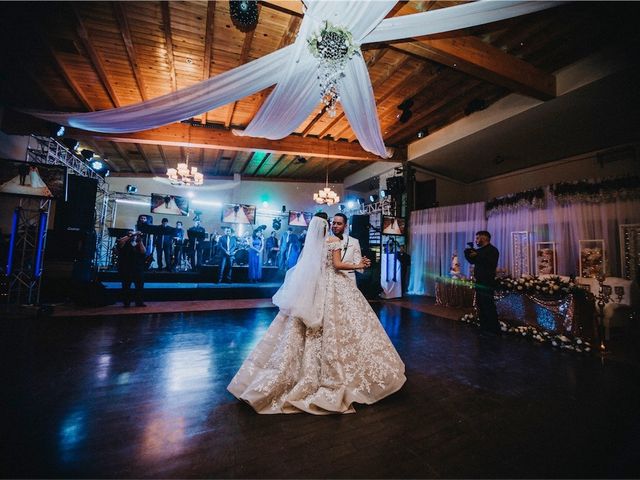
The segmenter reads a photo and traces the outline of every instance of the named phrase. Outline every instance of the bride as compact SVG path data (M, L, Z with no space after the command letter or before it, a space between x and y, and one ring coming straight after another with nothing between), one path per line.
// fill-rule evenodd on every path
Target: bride
M328 222L322 218L314 216L309 225L306 242L297 265L287 272L284 283L273 298L280 311L261 340L245 361L227 388L236 397L250 404L257 412L266 414L307 412L313 414L354 413L353 403L371 404L399 390L406 380L403 363L371 307L350 278L340 271L359 269L368 266L366 258L358 264L341 262L341 244L336 237L327 238Z

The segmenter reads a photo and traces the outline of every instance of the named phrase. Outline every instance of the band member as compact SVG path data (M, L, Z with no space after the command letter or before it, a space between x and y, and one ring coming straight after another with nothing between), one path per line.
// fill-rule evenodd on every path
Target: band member
M219 239L218 245L221 251L220 268L219 272L218 283L222 282L224 276L226 283L231 283L232 279L232 275L233 257L237 248L237 240L235 236L232 236L233 230L228 227L224 229L225 234ZM225 277L225 271L227 272Z
M158 270L162 270L163 268L167 271L171 271L171 263L172 243L175 230L168 225L168 219L164 217L161 221L161 225L157 229L154 237L157 254L157 258Z
M287 252L289 241L289 239L293 232L293 230L290 226L287 231L283 233L282 238L280 244L280 253L279 268L285 270L287 269Z
M276 231L272 231L269 238L267 238L266 243L267 260L266 263L268 265L277 265L277 257L279 249L279 241L276 235Z
M145 245L142 241L142 236L141 232L132 230L129 234L117 240L116 245L118 253L118 270L121 277L124 307L129 307L131 303L131 283L135 283L135 305L142 307L146 306L143 301L144 276L146 252Z
M249 264L248 269L248 277L250 282L254 283L260 281L262 276L262 257L264 246L263 229L256 229L253 234L252 241L249 250L249 256L248 260Z
M190 244L190 249L189 254L192 268L195 269L201 265L203 258L203 254L205 234L205 229L201 225L200 220L194 220L194 225L188 229L187 234Z
M174 271L181 266L182 261L184 252L183 253L185 232L183 228L183 224L181 221L177 221L173 238L174 242L174 257L172 270Z

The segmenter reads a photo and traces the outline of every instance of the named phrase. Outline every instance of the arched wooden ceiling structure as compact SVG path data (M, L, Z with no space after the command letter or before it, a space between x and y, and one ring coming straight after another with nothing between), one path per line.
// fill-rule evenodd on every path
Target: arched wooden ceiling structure
M0 8L3 48L0 54L0 101L4 107L22 107L64 111L94 111L127 105L181 89L292 44L301 21L302 5L298 0L259 1L259 21L256 29L243 33L231 21L228 1L26 2L1 2ZM419 132L433 132L458 120L474 108L483 108L514 91L548 101L556 95L554 72L625 36L634 27L629 10L638 11L634 6L608 2L576 2L538 13L461 31L385 44L366 45L363 51L373 86L385 144L396 148L396 159L403 159L406 145L417 138ZM327 166L334 182L380 159L362 150L340 109L333 119L320 106L287 138L276 141L233 136L231 128L245 128L269 94L269 89L201 115L190 122L175 124L146 132L118 135L72 132L90 149L107 159L113 173L142 175L161 174L187 155L187 149L175 144L196 140L209 148L188 148L191 164L199 167L207 177L242 175L268 179L323 180ZM448 7L460 2L430 1L400 2L390 13L390 17ZM408 98L413 100L411 119L400 123L398 105ZM16 129L6 120L2 129Z

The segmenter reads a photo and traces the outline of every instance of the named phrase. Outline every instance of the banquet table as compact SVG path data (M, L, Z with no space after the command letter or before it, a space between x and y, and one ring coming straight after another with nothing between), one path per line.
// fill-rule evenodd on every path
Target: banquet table
M436 305L451 307L470 308L474 306L474 292L472 283L456 279L445 278L437 280L435 285L436 289Z
M525 325L533 326L554 334L570 337L577 337L594 340L598 338L598 331L595 312L595 303L585 295L579 294L567 294L560 297L552 297L527 293L505 292L496 291L495 295L496 305L499 319L512 326Z

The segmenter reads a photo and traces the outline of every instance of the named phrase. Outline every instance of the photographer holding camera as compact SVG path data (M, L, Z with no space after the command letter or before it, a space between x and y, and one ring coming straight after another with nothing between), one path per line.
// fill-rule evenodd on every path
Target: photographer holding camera
M143 301L144 276L146 253L146 248L142 239L142 233L138 231L130 231L129 234L117 240L116 244L118 251L118 270L121 277L124 307L129 307L131 303L131 283L135 283L135 305L141 307L146 306Z
M500 327L497 318L497 312L494 297L494 293L496 281L496 272L499 255L499 250L490 243L491 237L489 231L477 231L475 241L477 249L473 249L473 242L468 243L469 248L464 250L465 259L474 265L474 271L476 298L477 309L480 322L480 326L483 331L496 334L500 333Z

